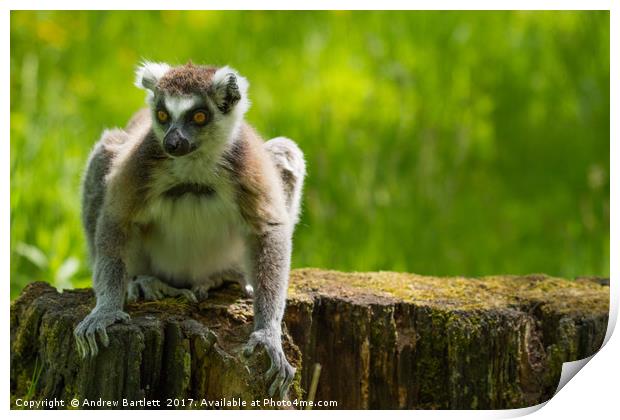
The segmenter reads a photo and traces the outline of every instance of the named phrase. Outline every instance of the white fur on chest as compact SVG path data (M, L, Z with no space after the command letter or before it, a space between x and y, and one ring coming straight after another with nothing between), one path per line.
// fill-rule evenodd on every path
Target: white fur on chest
M245 255L246 229L235 200L235 192L232 184L226 173L217 173L200 165L176 165L172 163L164 176L160 176L154 188L159 194L149 202L140 216L141 221L149 225L148 234L144 236L143 247L154 275L164 278L169 282L180 286L186 284L193 285L207 283L210 275L242 265ZM176 198L166 197L162 193L175 185L189 182L210 185L216 193L208 196L200 196L188 193Z

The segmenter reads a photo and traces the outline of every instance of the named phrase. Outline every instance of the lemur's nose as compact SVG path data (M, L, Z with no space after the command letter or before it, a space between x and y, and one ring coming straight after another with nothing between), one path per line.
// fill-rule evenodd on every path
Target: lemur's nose
M182 156L192 151L192 148L189 141L178 129L175 129L166 134L164 138L164 148L167 153L173 156L177 157Z

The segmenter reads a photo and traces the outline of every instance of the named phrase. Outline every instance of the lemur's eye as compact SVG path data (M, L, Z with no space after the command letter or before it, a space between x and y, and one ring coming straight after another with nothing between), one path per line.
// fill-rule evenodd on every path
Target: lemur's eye
M165 123L168 121L169 117L168 113L166 111L162 110L158 110L156 116L157 114L157 118L160 123Z
M199 125L204 125L207 121L207 114L203 111L198 111L193 114L192 118L193 122Z

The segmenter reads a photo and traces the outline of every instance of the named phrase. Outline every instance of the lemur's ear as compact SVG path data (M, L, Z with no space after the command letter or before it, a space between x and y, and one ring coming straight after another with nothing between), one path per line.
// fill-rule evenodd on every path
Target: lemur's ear
M171 67L165 63L157 63L145 61L137 68L136 73L135 85L140 88L153 92L159 80Z
M247 92L249 85L248 80L239 75L237 71L227 66L217 70L213 77L213 99L217 107L223 114L227 114L234 109L237 110L243 114L249 108L249 101L247 96Z

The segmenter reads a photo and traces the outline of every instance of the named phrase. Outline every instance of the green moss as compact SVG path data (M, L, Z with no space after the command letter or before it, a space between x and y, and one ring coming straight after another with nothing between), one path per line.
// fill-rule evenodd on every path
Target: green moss
M490 276L479 278L421 276L413 274L389 272L355 273L345 273L315 269L300 269L292 271L289 293L296 298L320 290L323 295L331 293L346 296L353 293L352 297L372 294L376 299L387 298L437 307L461 310L489 309L521 306L530 302L546 301L559 311L578 311L586 314L608 312L609 300L609 288L591 282L583 281L579 282L540 275L522 276Z
M294 379L292 383L289 391L289 395L291 399L297 398L300 399L304 396L304 391L301 385L301 377L303 369L301 360L299 360Z

